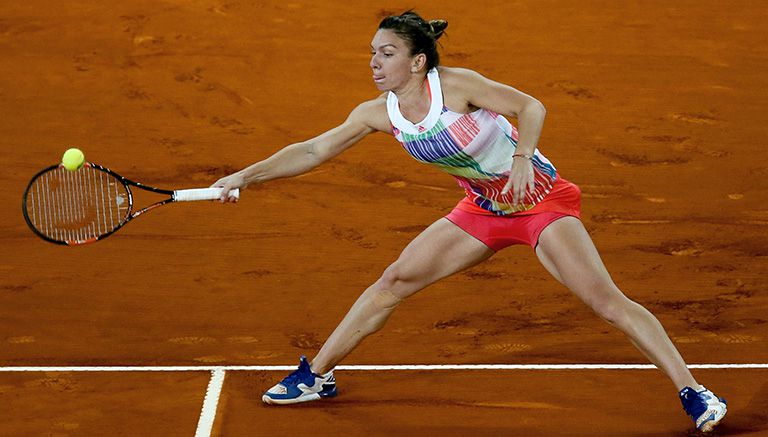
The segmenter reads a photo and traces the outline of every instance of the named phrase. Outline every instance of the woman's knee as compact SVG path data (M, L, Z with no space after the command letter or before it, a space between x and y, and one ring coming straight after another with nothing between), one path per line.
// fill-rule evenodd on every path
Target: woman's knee
M354 313L357 319L360 320L362 330L367 335L377 331L382 328L386 321L402 300L390 290L375 285L367 289L361 296L350 311Z
M376 308L385 309L397 306L403 298L400 295L397 290L402 282L402 280L397 263L393 263L383 272L381 276L366 292L367 298Z
M391 290L396 284L400 279L400 275L399 268L396 262L388 266L382 274L377 283L382 289L387 289Z
M630 322L631 316L633 312L633 307L638 305L618 291L618 293L612 293L613 295L609 298L597 299L590 305L593 311L600 317L612 325L622 326Z
M383 289L375 288L371 291L370 298L370 302L375 309L379 311L391 311L402 302L402 298L401 298L388 289Z
M407 274L398 260L389 266L382 274L376 284L378 289L388 290L396 295L401 297L401 299L408 295L412 292L411 288L413 288L414 282Z

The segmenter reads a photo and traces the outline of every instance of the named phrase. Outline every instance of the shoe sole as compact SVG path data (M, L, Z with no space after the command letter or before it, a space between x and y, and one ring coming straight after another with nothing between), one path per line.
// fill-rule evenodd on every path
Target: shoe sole
M278 405L285 405L290 404L307 402L321 399L320 395L316 393L311 394L303 395L297 398L285 399L274 399L266 395L262 396L262 401L267 404Z
M727 412L727 407L728 406L724 407L722 415L717 419L715 420L711 420L703 424L699 429L700 432L707 433L711 432L722 420L725 416Z
M337 391L335 389L329 393L314 393L304 394L296 398L282 399L275 399L270 397L266 394L262 396L262 401L267 404L276 405L284 405L307 402L312 401L318 400L324 398L329 398L337 396Z

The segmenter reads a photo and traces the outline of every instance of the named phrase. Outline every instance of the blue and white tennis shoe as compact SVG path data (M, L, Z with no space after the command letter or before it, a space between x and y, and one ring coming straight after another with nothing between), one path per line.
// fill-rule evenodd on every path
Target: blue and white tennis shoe
M702 390L696 391L690 387L686 387L680 391L679 395L684 409L688 415L692 418L697 429L702 432L710 432L723 418L726 414L727 410L726 400L722 398L718 398L714 393L702 386Z
M297 403L310 401L328 397L334 397L337 393L335 380L332 370L323 375L318 375L312 372L309 364L305 357L301 355L299 368L290 374L279 383L263 394L262 401L268 404L276 404L280 405Z

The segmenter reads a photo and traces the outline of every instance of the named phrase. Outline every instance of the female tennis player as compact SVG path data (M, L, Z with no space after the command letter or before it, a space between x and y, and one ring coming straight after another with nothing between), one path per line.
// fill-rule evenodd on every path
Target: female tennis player
M341 153L369 134L379 131L393 135L416 160L436 166L454 177L467 194L448 215L437 220L407 245L397 260L359 297L311 363L301 356L299 368L263 395L263 401L270 404L293 404L337 395L333 368L366 337L380 329L401 301L436 281L480 263L507 246L523 243L532 247L544 267L606 321L621 330L648 359L668 375L678 389L684 408L700 430L710 431L726 414L726 402L698 384L658 320L647 309L627 298L613 282L580 219L580 192L577 186L562 178L549 160L536 148L546 110L538 100L509 86L492 81L469 69L440 67L436 42L448 24L441 20L426 21L411 11L383 19L371 43L372 80L383 94L356 107L342 124L310 140L287 146L270 157L213 183L224 191L302 174ZM504 117L517 117L519 130Z

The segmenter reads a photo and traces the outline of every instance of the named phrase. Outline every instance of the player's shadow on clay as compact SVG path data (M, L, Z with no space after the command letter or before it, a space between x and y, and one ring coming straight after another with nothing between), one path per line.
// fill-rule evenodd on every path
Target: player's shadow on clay
M747 433L755 433L768 430L768 410L765 409L768 404L768 382L766 382L760 388L744 409L729 411L722 423L715 430L715 435L735 435Z

